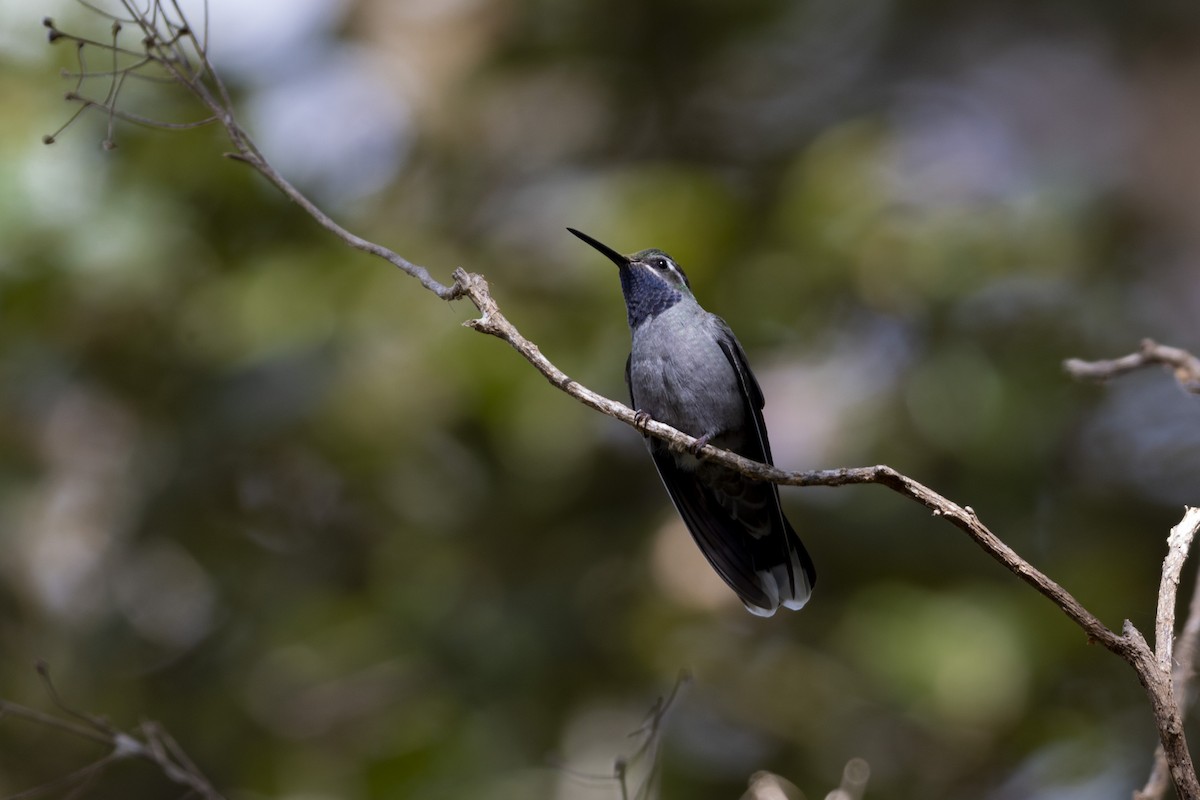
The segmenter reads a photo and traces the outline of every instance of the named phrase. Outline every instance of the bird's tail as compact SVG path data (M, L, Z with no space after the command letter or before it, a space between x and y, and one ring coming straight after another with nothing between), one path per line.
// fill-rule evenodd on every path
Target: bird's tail
M776 548L774 554L755 565L758 582L767 598L767 603L763 605L752 604L743 597L743 604L753 614L764 617L772 616L780 606L793 610L799 610L807 603L816 581L815 569L812 560L800 539L785 518L784 523L785 529L784 546L781 551Z

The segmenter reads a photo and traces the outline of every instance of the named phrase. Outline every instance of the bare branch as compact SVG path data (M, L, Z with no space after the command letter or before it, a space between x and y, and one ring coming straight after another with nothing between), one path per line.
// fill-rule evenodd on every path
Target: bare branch
M111 737L105 734L97 732L92 728L5 700L0 699L0 717L9 716L53 728L103 744L111 744Z
M1200 526L1200 508L1187 508L1182 521L1172 528L1168 541L1168 552L1163 565L1156 618L1156 634L1155 653L1162 672L1171 673L1174 636L1176 596L1181 572L1195 535Z
M695 448L697 440L660 422L638 420L633 409L581 386L553 364L505 318L482 276L459 268L453 272L453 283L446 285L433 278L428 271L387 248L353 234L334 221L274 169L236 119L226 89L208 59L205 43L198 39L174 0L151 0L146 11L139 10L128 0L122 0L127 12L144 33L145 54L129 52L114 41L112 46L64 34L47 21L51 39L69 38L84 46L112 49L113 54L136 55L168 73L204 105L225 130L234 151L228 157L251 166L320 224L349 246L383 259L419 281L424 288L447 301L465 298L471 301L481 316L464 323L469 327L507 342L554 386L590 407L678 448ZM1054 603L1093 640L1100 643L1133 666L1150 699L1170 772L1181 798L1200 800L1200 790L1183 734L1182 717L1172 689L1170 631L1156 630L1156 650L1152 652L1139 631L1126 621L1120 635L1107 627L1063 588L1019 556L986 527L970 507L959 505L886 465L790 473L705 444L698 455L753 479L794 486L841 486L853 484L880 484L918 503L962 530L991 557ZM1072 359L1064 365L1074 377L1105 379L1155 362L1174 368L1176 379L1189 391L1200 392L1200 363L1187 352L1146 341L1138 353L1111 361L1090 363ZM1173 541L1164 575L1159 620L1168 606L1173 627L1174 592L1187 544ZM147 64L144 60L134 67L113 66L113 83L104 102L76 99L104 108L112 120L122 114L115 107L123 76ZM194 66L188 56L189 47L200 61ZM163 1L170 2L175 17L168 13Z
M69 774L3 799L30 798L69 786L74 786L69 796L80 796L109 764L133 757L154 764L167 779L206 800L225 800L177 744L157 723L142 723L140 735L119 731L103 719L76 711L65 705L55 691L52 695L53 702L75 719L62 718L0 698L0 718L9 717L42 725L109 747L110 751L99 759ZM39 672L45 677L44 667L39 664ZM48 690L53 692L52 685L47 682Z
M83 97L73 92L69 92L66 96L66 100L79 102L82 106L77 113L81 113L88 108L93 107L103 110L109 117L118 119L142 126L164 130L188 130L211 125L219 121L216 117L209 117L198 120L186 122L170 122L157 120L121 110L113 106L109 105ZM62 131L61 127L54 135L55 137Z
M1159 344L1150 339L1143 339L1139 351L1115 359L1095 361L1086 361L1079 359L1067 359L1062 366L1075 379L1103 381L1131 371L1156 364L1172 368L1176 380L1187 392L1200 393L1200 360L1186 350Z
M1193 685L1197 670L1197 656L1200 649L1200 577L1194 587L1187 618L1179 637L1175 651L1174 679L1176 700L1185 710L1194 699Z
M1200 643L1200 575L1198 575L1189 605L1189 610L1175 647L1172 681L1175 702L1184 716L1193 699L1193 684L1196 674L1196 661ZM1170 786L1170 770L1163 747L1160 743L1154 752L1154 765L1147 782L1142 789L1134 793L1134 800L1161 800ZM1160 589L1160 622L1162 610L1162 595ZM1189 535L1194 537L1196 531L1194 527ZM1166 562L1164 562L1164 576L1166 573ZM1184 525L1183 520L1176 528ZM1196 510L1189 508L1189 513Z
M852 758L845 766L843 770L842 782L838 788L826 796L826 800L860 800L864 797L870 774L870 767L867 761L861 758Z
M1187 508L1181 522L1174 526L1168 538L1168 554L1164 560L1156 618L1156 645L1153 663L1144 663L1148 660L1140 653L1137 663L1131 662L1138 671L1139 679L1148 692L1159 729L1163 756L1180 797L1190 798L1200 796L1200 788L1183 731L1183 702L1175 693L1175 672L1172 661L1176 597L1180 572L1195 535L1200 528L1200 508ZM1143 796L1139 791L1134 798Z
M1195 589L1181 639L1178 659L1173 659L1176 596L1180 573L1200 523L1200 511L1189 507L1180 523L1173 528L1168 539L1168 553L1164 561L1156 614L1155 663L1142 665L1132 662L1151 699L1159 729L1161 741L1154 754L1154 765L1146 784L1132 796L1137 800L1160 800L1165 794L1171 777L1182 796L1191 797L1200 790L1182 730L1184 713L1190 703L1192 682L1196 671L1197 642L1200 637L1200 581ZM1171 367L1175 380L1187 392L1200 394L1200 360L1185 350L1144 339L1138 351L1118 358L1091 362L1078 359L1067 359L1063 367L1073 378L1102 381L1151 365ZM1190 781L1187 789L1179 784L1181 780Z
M571 776L583 780L616 785L623 800L648 800L660 775L661 763L659 757L666 718L682 692L691 682L691 674L685 670L680 672L670 693L665 697L659 697L649 711L643 724L636 730L629 734L630 738L641 738L641 742L631 754L619 756L614 762L612 772L603 774L583 772L558 763L554 766ZM630 795L629 777L630 769L647 760L649 764L640 783L634 792Z
M791 798L801 798L805 796L795 784L779 775L765 770L759 770L749 777L747 790L738 800L791 800ZM837 790L826 796L826 800L843 800L837 796Z
M42 796L63 788L74 786L67 796L68 798L79 797L95 780L116 757L111 753L93 762L67 774L26 790L4 797L3 800L28 800L32 798Z

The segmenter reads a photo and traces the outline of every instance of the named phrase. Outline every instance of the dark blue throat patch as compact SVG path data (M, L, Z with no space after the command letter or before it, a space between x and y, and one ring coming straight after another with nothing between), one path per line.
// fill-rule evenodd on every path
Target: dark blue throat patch
M622 289L627 308L628 320L631 329L638 327L640 324L672 307L682 299L682 293L646 270L638 267L626 267L619 270Z

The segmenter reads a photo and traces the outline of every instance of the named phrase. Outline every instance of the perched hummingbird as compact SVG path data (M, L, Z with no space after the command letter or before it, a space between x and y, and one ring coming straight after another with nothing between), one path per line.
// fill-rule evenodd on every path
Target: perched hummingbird
M617 264L632 337L632 349L625 368L632 406L640 418L663 422L698 439L696 450L708 443L766 464L773 464L762 412L764 397L738 340L723 320L699 306L682 269L662 250L650 249L626 256L571 227L569 231ZM816 580L812 560L782 511L776 485L753 481L724 467L699 460L693 452L675 452L659 439L647 438L649 449L664 485L693 538L709 562L753 614L771 617L780 605L797 610L807 602Z

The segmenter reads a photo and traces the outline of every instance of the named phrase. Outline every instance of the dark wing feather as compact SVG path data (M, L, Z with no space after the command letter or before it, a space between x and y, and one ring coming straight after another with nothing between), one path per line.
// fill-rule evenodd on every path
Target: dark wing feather
M718 344L736 374L745 404L747 418L753 422L754 436L743 446L741 454L749 458L773 465L762 409L765 405L765 399L760 387L750 367L743 349L727 324L718 318L719 326Z
M713 568L746 604L773 611L771 600L763 589L758 570L773 564L785 563L794 588L795 578L791 570L791 551L797 551L810 587L816 582L811 560L799 539L782 513L776 485L749 483L740 487L745 500L757 506L762 498L770 508L770 531L758 538L747 531L746 523L732 516L729 507L730 499L709 481L701 480L696 472L679 468L675 455L664 442L652 439L647 443L661 479L674 505L699 548ZM746 417L753 424L753 433L739 450L741 455L770 464L772 460L762 412L764 397L737 339L722 321L720 345L736 374L745 403ZM631 356L626 363L625 375L633 409L640 409L631 384ZM752 497L760 493L766 494L763 498Z
M717 342L737 376L745 403L746 418L752 422L754 434L740 449L740 454L773 466L773 460L762 410L765 405L765 398L748 362L745 352L727 324L718 318L720 335ZM782 536L771 535L765 538L775 539L776 558L786 564L793 591L795 590L795 577L792 572L790 552L797 552L810 589L816 584L815 568L810 557L799 538L782 512L777 484L762 484L771 494L770 500L774 531L782 532Z
M632 351L627 358L625 369L625 379L628 391L629 391L631 406L635 412L639 410L638 407L637 402L633 395L631 376L631 371Z
M744 601L760 607L768 607L769 599L760 586L754 567L756 553L745 545L752 543L741 525L730 518L728 511L720 506L711 489L697 479L695 473L680 469L668 446L659 440L650 439L648 446L661 479L677 511L711 566ZM639 411L639 404L633 393L630 356L626 361L625 376L632 408Z
M667 446L656 440L650 442L651 454L663 483L673 503L699 548L713 568L732 589L747 603L762 608L771 608L770 600L762 588L754 567L760 555L758 541L747 535L743 525L731 517L728 511L717 501L712 488L698 479L695 473L681 469Z

